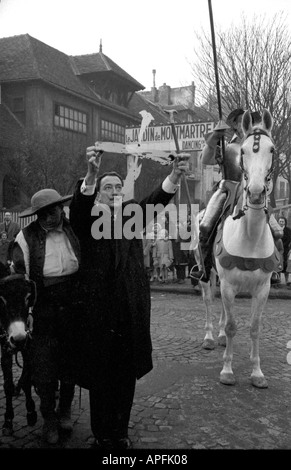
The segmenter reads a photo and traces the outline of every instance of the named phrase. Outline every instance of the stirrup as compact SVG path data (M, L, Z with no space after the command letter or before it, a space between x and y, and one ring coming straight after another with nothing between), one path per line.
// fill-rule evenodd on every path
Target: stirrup
M199 265L195 264L191 269L189 274L190 278L196 281L197 283L197 285L200 281L204 282L208 282L208 280L203 281L203 277L207 277L205 270L199 268ZM197 272L195 273L201 272L201 273L200 277L193 274L193 272ZM195 268L198 268L198 269L195 270Z
M197 272L202 271L204 270L200 269L198 264L197 264L193 266L192 267L189 273L190 278L197 279L197 277L193 275L193 272Z

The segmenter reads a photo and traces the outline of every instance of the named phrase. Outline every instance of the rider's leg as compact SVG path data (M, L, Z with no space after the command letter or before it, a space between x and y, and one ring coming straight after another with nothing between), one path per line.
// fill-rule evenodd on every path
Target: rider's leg
M208 282L212 266L212 249L214 238L214 234L212 233L220 216L228 194L222 185L212 196L208 204L204 215L199 227L199 235L200 253L204 262L204 271L201 263L197 272L192 270L191 275L192 279L201 280L204 282Z

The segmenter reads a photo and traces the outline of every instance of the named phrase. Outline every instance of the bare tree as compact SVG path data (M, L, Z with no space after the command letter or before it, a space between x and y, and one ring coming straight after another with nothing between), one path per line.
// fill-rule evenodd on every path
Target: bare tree
M253 111L261 111L265 108L269 109L274 119L273 137L276 145L276 155L274 161L273 183L274 187L278 176L289 177L291 158L291 152L289 135L291 112L291 108L288 102L288 95L290 88L291 51L291 39L286 18L283 13L278 13L268 22L265 17L254 17L250 23L243 14L240 26L232 26L226 31L216 30L216 41L222 109L225 116L233 109L241 107ZM192 68L197 89L200 95L200 105L206 107L218 119L216 92L211 38L209 33L203 31L196 34L198 47L194 50L195 58ZM275 207L274 191L271 195L271 205Z
M10 160L10 165L17 180L17 185L21 192L29 197L37 191L46 187L55 189L62 194L68 194L72 192L77 179L86 173L84 150L87 147L85 142L81 145L80 141L64 134L50 133L44 133L43 130L27 134L20 149L18 149Z

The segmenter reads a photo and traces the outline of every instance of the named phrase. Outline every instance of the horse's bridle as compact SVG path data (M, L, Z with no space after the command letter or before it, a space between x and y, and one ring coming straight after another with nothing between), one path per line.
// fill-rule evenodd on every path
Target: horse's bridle
M9 343L9 335L6 329L1 325L0 326L0 343L6 347L9 352L16 355L19 350L18 348L12 348ZM12 274L0 279L0 286L4 284L7 280L24 279L24 278L23 274ZM30 330L26 327L26 335L24 343L22 348L20 349L25 349L27 346L28 340L31 339L31 334ZM4 307L5 309L6 307L6 303L7 303L4 297L0 295L0 299L3 301Z
M270 191L270 185L272 177L274 170L274 163L275 145L272 154L272 161L271 166L265 178L266 183L264 187L265 187L265 192L264 203L261 205L252 205L247 201L245 206L243 208L243 212L249 208L251 208L255 210L259 210L264 209L266 213L268 211L267 206L267 196ZM254 136L253 151L255 153L259 152L261 135L264 135L271 139L272 143L274 144L273 140L270 136L265 130L259 128L255 128L252 133L248 134L244 140L245 142L249 137ZM248 175L244 167L243 162L243 150L241 149L240 165L243 177L248 182ZM247 190L247 186L245 186L243 190Z
M3 331L0 335L0 344L5 347L6 350L11 354L16 356L17 359L17 353L26 349L28 345L28 343L31 338L31 334L30 330L26 327L26 336L22 348L12 348L9 342L9 336L6 330L3 326L0 326L0 331Z

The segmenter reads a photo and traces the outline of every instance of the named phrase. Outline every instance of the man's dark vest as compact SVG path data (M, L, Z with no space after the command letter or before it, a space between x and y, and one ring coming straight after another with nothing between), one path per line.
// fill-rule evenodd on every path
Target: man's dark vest
M30 273L29 278L35 281L38 287L43 287L43 270L45 258L46 232L39 224L38 220L31 222L28 226L23 229L23 234L28 245L30 256L29 254ZM68 219L64 218L63 221L63 230L67 236L71 244L73 250L80 264L80 249L79 242L70 225Z

